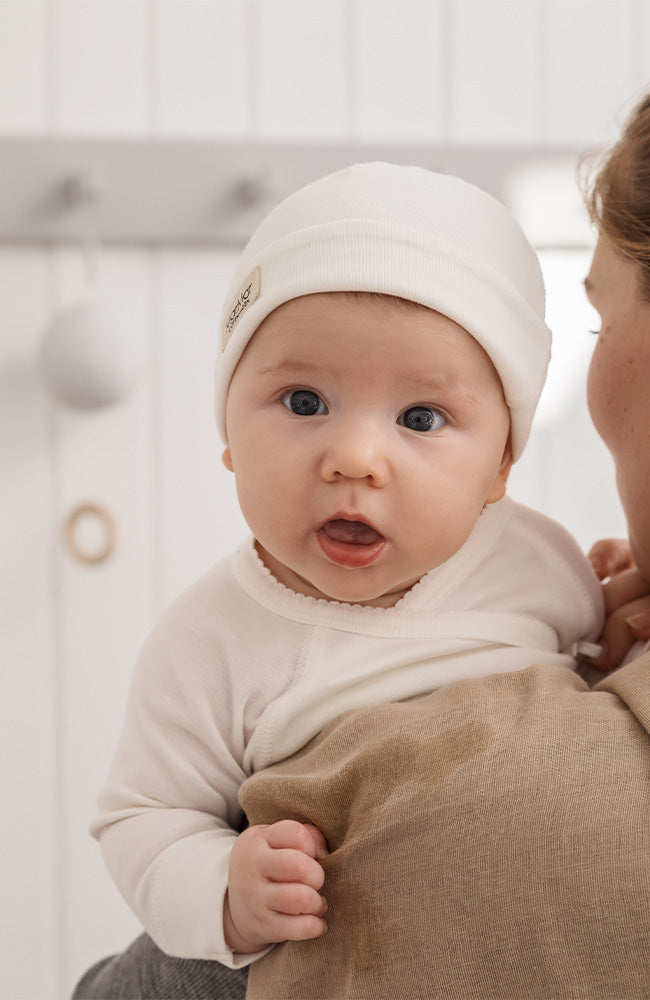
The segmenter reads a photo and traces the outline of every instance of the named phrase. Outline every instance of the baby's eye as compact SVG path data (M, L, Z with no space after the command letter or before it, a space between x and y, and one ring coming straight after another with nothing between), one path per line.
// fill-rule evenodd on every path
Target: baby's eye
M287 392L282 398L282 403L293 413L300 416L310 416L326 414L328 411L325 403L318 394L310 390L299 389Z
M440 411L428 407L420 406L415 406L408 409L398 417L397 423L412 430L420 432L426 432L439 429L445 425L447 421Z

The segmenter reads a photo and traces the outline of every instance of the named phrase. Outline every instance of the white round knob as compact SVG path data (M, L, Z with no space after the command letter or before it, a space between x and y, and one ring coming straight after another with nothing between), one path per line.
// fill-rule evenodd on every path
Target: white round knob
M54 394L73 408L98 408L110 405L125 396L133 386L140 368L140 352L135 337L127 337L125 331L121 329L108 303L98 298L89 298L59 312L48 326L41 344L40 359L41 367L47 382Z

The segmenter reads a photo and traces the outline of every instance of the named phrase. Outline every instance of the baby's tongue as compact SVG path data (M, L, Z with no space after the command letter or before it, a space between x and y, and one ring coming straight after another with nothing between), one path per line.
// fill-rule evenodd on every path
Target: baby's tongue
M327 522L322 529L329 538L335 541L358 545L372 545L382 537L375 529L363 522L338 519Z

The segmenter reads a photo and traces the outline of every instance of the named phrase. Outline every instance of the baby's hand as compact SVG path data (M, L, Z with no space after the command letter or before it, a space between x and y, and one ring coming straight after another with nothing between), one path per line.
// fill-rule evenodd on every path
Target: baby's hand
M224 905L224 926L226 941L234 952L250 954L276 942L288 940L304 940L321 936L328 928L323 916L327 908L326 901L319 893L324 881L324 871L319 861L327 856L327 846L324 837L316 827L288 820L268 826L254 826L244 831L234 844L229 862L228 887Z
M634 566L627 540L607 539L596 543L590 551L589 557L599 578L607 580L603 588L607 616L601 639L602 651L598 659L592 662L594 667L603 670L608 670L619 665L636 641L650 639L650 586Z
M591 548L587 556L596 574L601 581L634 567L629 545L627 539L610 538L597 541Z

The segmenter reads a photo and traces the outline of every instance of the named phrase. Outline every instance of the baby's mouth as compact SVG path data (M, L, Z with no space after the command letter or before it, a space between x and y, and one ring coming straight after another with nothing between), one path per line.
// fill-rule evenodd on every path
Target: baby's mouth
M331 563L350 569L360 569L371 565L379 558L386 546L386 540L375 528L363 521L335 518L324 523L317 533L318 542L324 554Z
M324 534L333 541L360 546L372 545L382 539L381 535L371 526L365 522L340 518L326 522L322 527Z

